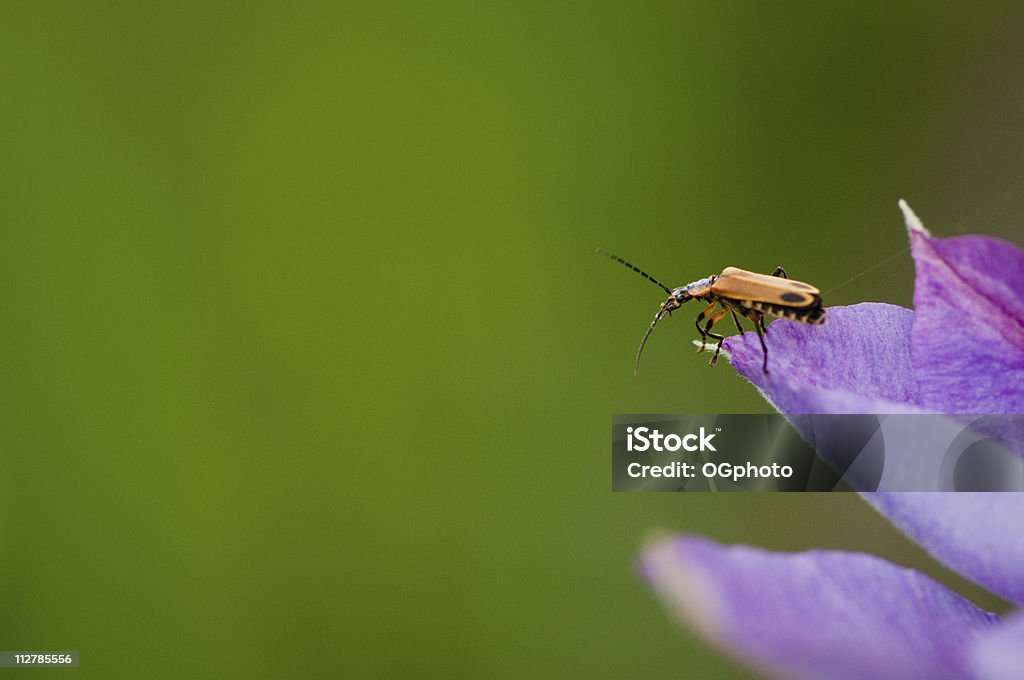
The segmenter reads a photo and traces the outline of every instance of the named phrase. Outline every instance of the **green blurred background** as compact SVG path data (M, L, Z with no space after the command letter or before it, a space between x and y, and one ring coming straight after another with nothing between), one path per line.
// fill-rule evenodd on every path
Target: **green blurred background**
M827 305L878 300L910 305L913 274L896 200L905 197L937 234L989 232L1022 242L1024 83L1023 5L1016 3L789 3L297 3L6 3L0 27L3 194L0 215L0 649L80 649L82 669L38 672L33 677L383 677L746 677L746 673L673 626L632 571L637 544L654 526L786 550L818 546L871 551L927 571L991 608L1003 605L935 565L851 495L613 495L610 491L610 416L630 412L763 412L768 406L727 364L711 369L692 350L689 317L658 329L638 380L630 375L635 346L664 294L593 250L611 249L675 286L735 265L766 272L778 264L827 291Z

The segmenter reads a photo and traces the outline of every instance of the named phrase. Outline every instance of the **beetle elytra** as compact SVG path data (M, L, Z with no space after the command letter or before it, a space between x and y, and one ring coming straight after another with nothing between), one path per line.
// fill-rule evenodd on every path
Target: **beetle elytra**
M770 275L759 274L734 267L726 267L720 274L707 277L672 290L636 266L609 252L599 249L599 253L617 261L633 270L668 293L669 297L661 306L645 333L637 351L633 375L638 374L640 359L644 348L655 327L664 315L673 311L692 299L700 299L710 303L696 318L695 325L702 339L698 353L707 350L708 338L718 341L708 365L715 365L725 336L712 331L712 327L728 313L732 316L739 332L743 332L739 319L739 314L753 322L763 350L763 372L768 373L768 354L764 337L765 333L764 316L769 315L809 324L823 324L826 318L819 289L806 283L789 279L781 265Z

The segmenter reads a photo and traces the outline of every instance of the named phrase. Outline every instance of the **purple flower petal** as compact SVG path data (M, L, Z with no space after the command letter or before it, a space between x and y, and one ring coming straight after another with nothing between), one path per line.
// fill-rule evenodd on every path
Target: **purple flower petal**
M924 404L931 411L950 413L1024 413L1024 254L1011 244L987 237L973 236L944 239L932 238L909 209L902 203L911 237L911 247L916 267L914 324L911 332L913 361ZM1004 598L1024 605L1024 496L1017 494L883 494L864 496L883 514L945 564ZM1007 437L1003 440L1020 447L1019 437Z
M1024 254L1010 243L989 237L969 236L945 239L932 238L916 223L910 222L911 248L916 268L914 301L915 319L911 336L914 371L920 384L922 400L932 411L945 413L1024 413Z
M1024 604L1024 531L1021 524L1024 519L1024 493L968 493L946 494L904 493L864 494L865 499L934 556L953 569L1002 597L1018 604Z
M1024 253L1009 243L981 236L938 239L931 237L907 205L901 202L911 239L912 254L916 265L915 312L872 303L829 309L825 326L813 327L780 321L771 324L768 338L770 375L760 372L760 346L754 333L731 339L726 345L733 355L733 365L783 413L897 413L917 410L934 413L1024 413ZM990 590L1021 605L1024 599L1024 496L1009 494L892 494L865 498L941 561ZM987 431L1020 453L1024 442L1018 422L1002 420ZM815 434L795 417L794 422L811 442ZM921 462L907 455L909 465Z
M814 326L779 319L769 324L766 339L769 355L769 374L762 371L762 349L756 334L752 332L726 339L724 346L732 355L731 362L738 372L753 383L777 409L785 413L885 413L916 412L920 401L919 390L910 359L910 336L914 315L912 311L898 306L878 303L864 303L846 307L840 306L828 308L826 324Z
M639 568L669 611L706 640L754 669L779 677L812 679L911 678L972 678L970 653L975 639L999 622L994 617L925 576L869 555L828 551L780 554L745 546L722 546L697 537L666 538L644 549Z
M977 677L989 680L1020 680L1024 666L1024 615L1017 613L1004 621L1004 625L987 633L977 642L973 651L973 660Z

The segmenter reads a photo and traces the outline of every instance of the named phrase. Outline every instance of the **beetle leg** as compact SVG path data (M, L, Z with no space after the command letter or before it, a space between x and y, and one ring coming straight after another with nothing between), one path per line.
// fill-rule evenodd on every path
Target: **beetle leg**
M704 329L708 336L718 340L714 353L708 365L714 365L717 361L721 348L722 342L726 337L722 335L711 331L712 326L722 319L728 311L725 307L708 319Z
M716 306L717 302L713 302L698 315L695 321L695 325L697 330L701 336L702 342L702 346L697 350L697 354L703 352L706 348L707 338L707 334L702 325L703 320L713 311Z
M775 270L773 271L772 276L775 277L779 277L788 279L789 278L787 274L782 266L777 266Z
M755 313L749 317L754 322L755 328L762 346L763 354L763 372L767 374L769 372L767 366L768 358L767 360L768 353L764 337L766 332L763 320L763 314Z
M730 308L730 312L737 328L738 331L741 335L745 332L742 327L739 321L738 315L734 309Z

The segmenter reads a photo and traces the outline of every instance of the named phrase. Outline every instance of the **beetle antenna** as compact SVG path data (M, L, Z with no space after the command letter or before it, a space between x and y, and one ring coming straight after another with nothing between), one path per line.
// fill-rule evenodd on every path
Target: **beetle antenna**
M667 309L667 305L663 305L659 310L645 333L638 348L635 360L634 371L634 377L638 377L641 356L647 342L657 324L664 315L666 311L671 311Z
M614 254L599 248L595 251L622 264L631 269L658 286L667 293L671 295L673 291L665 285L633 264L621 258Z

